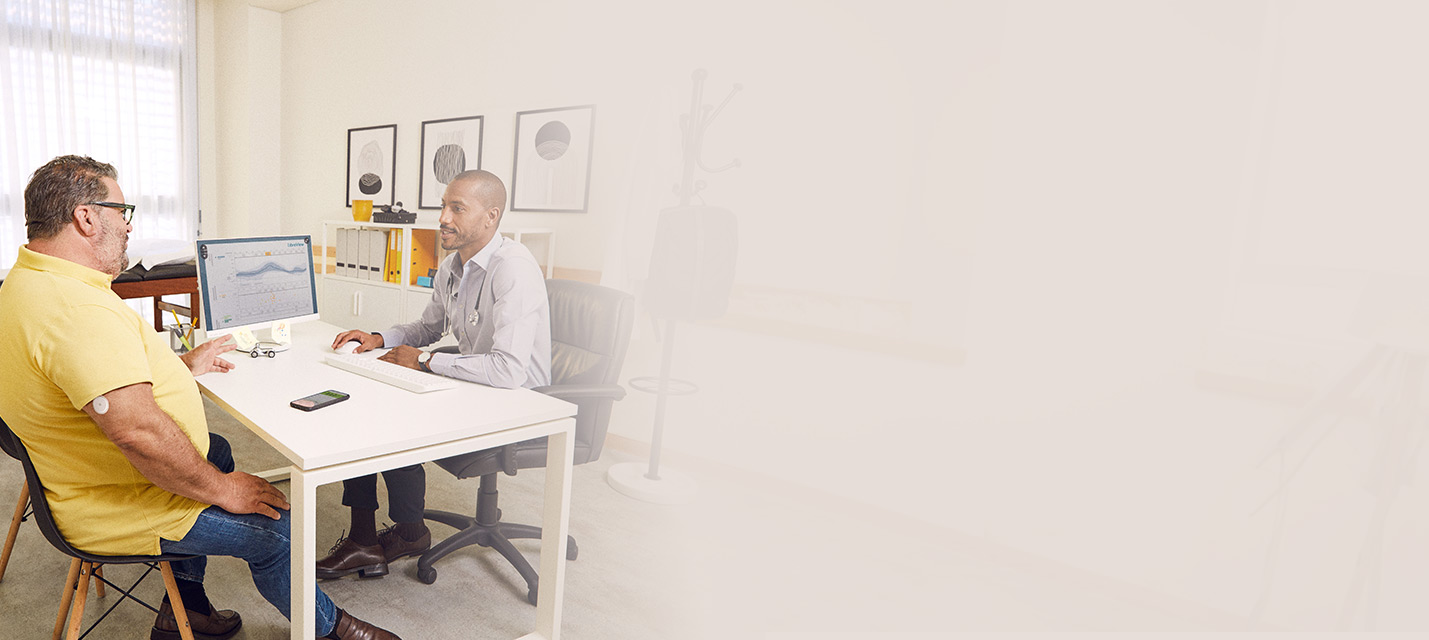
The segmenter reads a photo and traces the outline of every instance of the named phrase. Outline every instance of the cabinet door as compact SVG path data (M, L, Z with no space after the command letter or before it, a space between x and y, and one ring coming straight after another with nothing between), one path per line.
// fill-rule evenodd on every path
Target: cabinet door
M324 321L348 329L359 329L370 332L384 329L400 322L400 312L402 304L402 290L390 287L373 285L325 277L320 317Z
M401 322L411 322L419 319L431 300L433 289L422 287L409 287L402 292L402 305Z

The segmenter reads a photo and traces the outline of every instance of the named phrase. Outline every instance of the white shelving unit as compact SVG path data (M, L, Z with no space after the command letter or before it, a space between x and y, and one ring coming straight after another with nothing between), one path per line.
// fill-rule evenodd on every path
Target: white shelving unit
M414 230L438 230L435 224L392 224L346 221L324 221L323 226L321 261L322 286L319 311L323 321L344 327L373 331L417 319L430 300L432 288L414 284L410 268ZM340 229L375 229L402 234L402 256L400 283L395 283L328 273L328 269L334 262L326 248L336 246L336 232ZM526 245L538 259L545 277L550 278L553 272L555 246L554 231L548 228L514 228L500 230L501 235L511 238Z

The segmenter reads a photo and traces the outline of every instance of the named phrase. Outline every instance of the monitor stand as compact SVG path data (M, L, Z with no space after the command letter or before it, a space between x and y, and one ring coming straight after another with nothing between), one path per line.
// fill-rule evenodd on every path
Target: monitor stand
M284 319L273 323L268 329L255 332L247 328L239 329L232 334L239 351L250 352L256 347L265 352L280 352L288 350L291 344L291 330L290 323Z

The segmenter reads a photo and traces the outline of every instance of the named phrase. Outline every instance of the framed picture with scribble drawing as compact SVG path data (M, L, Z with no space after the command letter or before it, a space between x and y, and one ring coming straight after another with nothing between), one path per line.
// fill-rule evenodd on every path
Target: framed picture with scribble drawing
M374 206L390 205L394 203L394 188L396 124L348 129L348 160L346 206L351 207L354 199L373 201Z
M462 171L481 169L484 126L484 116L472 116L428 121L422 122L421 137L421 169L419 181L419 209L440 209L444 191L448 183Z

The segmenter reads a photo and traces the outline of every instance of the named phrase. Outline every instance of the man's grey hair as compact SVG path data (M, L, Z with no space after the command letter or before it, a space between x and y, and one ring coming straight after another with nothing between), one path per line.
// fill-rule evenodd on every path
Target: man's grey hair
M25 222L29 240L49 239L60 233L72 220L73 211L83 204L108 199L108 188L103 182L103 178L117 179L117 172L113 166L84 156L67 155L54 158L34 172L25 190Z

